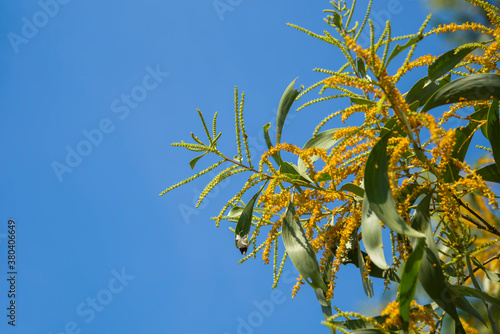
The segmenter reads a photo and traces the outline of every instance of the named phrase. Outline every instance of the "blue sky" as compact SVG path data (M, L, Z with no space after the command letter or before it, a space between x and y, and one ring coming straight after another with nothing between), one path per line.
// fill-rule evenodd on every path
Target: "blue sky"
M193 201L209 179L202 178L160 198L158 194L169 186L193 174L188 165L193 153L169 146L172 142L189 139L189 133L202 131L195 108L200 108L209 119L218 110L221 149L234 152L233 86L246 92L246 128L257 152L261 155L262 125L273 120L281 94L290 81L299 76L296 84L309 86L323 77L311 70L316 67L337 69L343 59L338 51L285 25L288 21L320 33L327 28L322 10L330 7L328 1L157 1L75 1L65 0L17 1L1 1L0 86L1 123L0 206L0 333L227 333L326 332L319 306L311 289L305 286L294 301L289 298L297 274L290 262L285 268L285 280L272 292L272 266L264 266L259 258L238 266L240 256L227 223L216 229L211 219L245 180L236 178L221 185L202 208L193 210ZM414 34L428 13L420 1L375 1L376 22L385 21L389 12L395 34ZM292 113L283 140L303 146L322 117L338 109L334 102ZM365 302L358 270L347 266L338 281L334 304L345 310L354 310ZM16 222L16 328L7 324L7 238L9 218ZM197 169L207 163L209 159L200 161ZM318 97L313 92L307 100Z

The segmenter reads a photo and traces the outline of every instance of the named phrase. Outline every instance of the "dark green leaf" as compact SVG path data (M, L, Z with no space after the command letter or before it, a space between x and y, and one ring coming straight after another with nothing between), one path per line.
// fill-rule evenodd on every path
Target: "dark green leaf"
M497 99L500 98L500 75L488 73L482 74L475 74L457 79L442 87L434 94L431 97L423 107L422 112L424 112L442 105L464 101L488 100L492 97Z
M487 109L481 109L470 115L471 120L472 119L466 127L460 127L456 129L455 134L455 142L453 150L451 157L461 162L463 162L466 156L469 146L478 124L479 123L475 121L482 119L486 115ZM445 182L452 182L458 180L459 176L459 170L456 165L452 162L450 162L447 167L447 169L443 177Z
M357 58L356 64L357 66L358 73L360 78L365 78L367 73L366 72L365 64L361 58Z
M271 123L268 123L263 126L264 136L267 148L270 149L274 146L273 145L272 143L268 132L271 125ZM283 164L283 162L279 155L279 154L276 153L272 155L272 156L275 161L280 168Z
M389 268L386 262L383 250L382 237L382 227L380 223L380 220L376 214L372 210L365 191L362 207L362 215L361 224L364 246L372 262L378 267L384 270Z
M494 282L500 282L500 274L492 272L485 268L477 259L473 258L471 258L475 265L479 267L480 269L484 271L485 274L488 279Z
M305 280L315 289L320 288L325 292L327 291L327 287L320 273L316 256L310 243L309 242L301 224L295 216L295 211L292 198L287 209L283 220L282 233L283 242L290 258L295 267Z
M366 197L364 201L368 200L370 208L381 221L388 227L399 234L416 237L423 237L424 235L407 225L403 218L399 215L389 184L387 169L388 165L386 151L387 141L392 133L388 133L381 138L374 147L367 160L365 170L365 193Z
M313 147L328 150L336 144L339 140L333 138L333 135L340 129L336 128L335 129L331 129L321 132L317 134L313 138L309 139L303 147L302 150L305 150ZM299 157L297 167L298 165L298 170L301 175L306 175L309 180L306 172L307 168L303 161ZM315 155L310 157L311 162L315 162L320 157Z
M365 105L372 106L376 104L372 101L367 99L351 97L350 99L351 103L361 105Z
M406 95L405 99L407 104L411 106L410 110L416 111L420 106L424 105L431 96L441 87L451 82L451 76L448 75L442 79L437 84L432 81L427 77L420 79L410 90Z
M447 52L437 58L428 68L428 77L433 81L452 70L455 66L461 62L464 57L477 48L476 46L471 46L469 47L461 48L460 50L454 49Z
M337 327L346 329L351 330L372 329L374 329L374 325L361 319L354 319L350 320L340 321L336 321L330 322L333 324ZM386 317L378 316L372 318L374 320L380 324L384 324Z
M356 195L358 200L362 200L364 196L364 189L359 186L352 183L346 183L339 189L342 191L348 191Z
M287 115L293 103L300 92L293 88L295 84L296 79L294 79L288 86L282 96L278 108L277 119L276 136L276 140L277 144L281 143L281 136L284 123Z
M342 29L341 18L339 13L335 12L333 12L333 22L334 24L337 28Z
M425 251L425 238L418 238L418 241L404 266L400 287L400 296L399 309L404 331L408 330L410 315L410 305L414 298L418 280L419 273L423 255Z
M454 290L465 296L474 297L490 303L500 307L500 299L490 296L490 295L476 289L467 286L453 285L452 288Z
M484 167L483 167L476 171L478 175L479 175L486 181L500 183L500 170L497 166L496 164L491 164Z
M487 130L488 138L490 142L495 162L498 168L500 168L500 130L499 113L499 109L498 100L494 99L491 104L488 114Z
M387 66L392 60L394 58L400 53L406 49L412 46L422 39L423 37L420 35L416 36L416 37L409 39L407 43L401 46L402 45L397 44L389 56L386 64L387 65L383 67L386 68Z
M206 152L201 155L193 159L189 162L189 164L191 168L191 169L195 169L194 168L196 164L206 153Z
M362 253L357 235L355 235L356 245L357 255L359 267L363 284L363 287L366 295L370 298L374 297L373 285L372 281L369 279L366 270L364 257Z
M243 210L238 220L235 230L235 243L237 248L244 254L246 250L248 243L248 238L250 230L252 223L253 212L256 200L257 200L263 188L263 186L251 199L247 204Z

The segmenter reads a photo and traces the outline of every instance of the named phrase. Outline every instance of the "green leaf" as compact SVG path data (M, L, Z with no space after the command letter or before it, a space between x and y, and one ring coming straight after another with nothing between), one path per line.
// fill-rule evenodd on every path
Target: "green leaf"
M485 274L488 279L494 282L500 282L500 274L492 272L485 268L477 259L473 258L471 258L475 265L485 272Z
M351 330L370 329L374 329L374 325L361 319L351 319L353 320L335 321L329 322L331 323L337 327L346 329ZM378 316L372 318L374 320L380 324L384 324L386 317Z
M471 257L467 254L466 256L466 260L469 274L474 286L476 290L481 292L481 289L474 275L474 272L472 268ZM494 334L498 334L497 327L489 309L488 304L483 299L483 303L487 312L488 318L490 322L491 327Z
M487 109L481 109L469 115L471 119L472 119L466 127L460 127L456 129L455 134L455 142L453 150L451 157L461 162L463 162L465 158L471 141L477 127L479 123L475 121L482 119L486 115ZM452 162L450 162L447 167L447 169L443 177L445 182L449 183L450 182L458 180L459 176L459 170L456 165Z
M417 36L408 40L406 44L402 45L397 44L389 56L387 60L387 64L383 67L386 68L389 63L400 53L406 49L412 46L422 39L423 37L420 35Z
M335 12L333 12L333 22L334 24L337 28L342 29L341 18L339 13Z
M378 267L384 270L389 268L386 262L383 250L382 237L382 227L380 223L380 220L376 214L372 211L369 200L368 202L366 191L362 205L362 213L361 226L364 246L372 262Z
M282 96L278 108L277 119L276 136L276 140L277 144L281 143L281 136L284 123L287 115L293 103L300 92L293 88L295 84L296 79L294 79L288 86Z
M356 62L358 73L360 78L365 78L367 74L366 72L366 68L364 63L362 59L361 58L357 58Z
M372 281L369 279L366 270L364 257L362 253L357 235L355 235L356 244L356 248L359 267L363 284L363 287L366 295L370 298L374 297L373 285Z
M359 186L352 183L346 183L339 189L342 191L348 191L352 193L356 196L356 200L360 201L363 199L364 195L364 189Z
M428 68L428 75L429 79L433 81L437 79L451 70L458 64L462 61L464 57L477 48L476 46L468 46L470 47L461 48L460 50L456 49L451 50L443 54L436 59Z
M206 152L201 155L193 159L189 162L189 164L191 168L191 169L195 169L194 168L196 164L206 153Z
M475 74L457 79L442 87L435 93L431 97L424 106L421 112L425 112L429 110L442 105L464 101L488 100L492 97L496 98L500 98L500 75L496 74L484 73L486 74Z
M313 138L309 139L303 147L302 150L305 150L313 147L328 150L336 144L340 140L336 139L333 139L333 135L340 129L336 128L321 132L317 134ZM297 167L298 165L298 172L305 177L310 180L310 179L306 172L307 168L303 161L299 157ZM313 164L320 157L315 155L310 157L310 159Z
M500 168L500 130L499 113L499 109L498 100L494 99L491 104L488 114L487 128L488 138L490 142L495 162L498 168Z
M496 164L490 164L477 170L476 173L481 176L483 180L493 182L500 183L500 170L497 166Z
M359 105L365 105L372 106L376 104L372 101L367 99L361 98L359 98L351 97L350 100L351 103Z
M427 77L425 77L417 81L407 94L406 93L405 99L408 105L411 105L411 110L415 111L421 106L425 104L432 95L441 87L451 82L451 76L449 75L438 81L438 85L432 81Z
M403 330L407 332L410 318L410 305L414 298L418 280L419 273L423 255L425 251L425 238L419 238L416 246L413 250L404 266L400 287L400 300L399 304L400 314L403 326Z
M474 297L490 303L500 307L500 299L494 297L490 295L478 290L471 287L458 285L454 285L450 287L456 291L465 296Z
M229 217L231 218L240 217L244 209L244 208L239 206L235 206L229 211L228 216Z
M267 148L270 149L274 146L273 145L272 143L268 132L271 125L271 123L268 123L263 126L264 136ZM272 157L280 168L283 164L283 162L279 155L279 154L276 153L272 155Z
M388 165L386 151L387 141L392 133L388 133L379 140L370 153L366 163L364 180L365 184L365 193L366 197L363 202L368 201L371 209L380 220L388 227L392 230L402 235L417 237L423 237L424 235L407 225L403 218L399 215L389 184L387 169ZM364 233L362 237L366 237Z
M257 200L263 188L263 186L251 199L247 204L243 210L238 220L235 230L235 243L237 248L245 255L248 244L248 238L250 230L252 223L253 212L256 200Z
M306 235L299 221L295 216L295 210L292 198L287 209L283 220L282 233L282 237L285 248L293 264L300 274L314 289L321 288L325 293L328 289L320 273L319 267L316 256L311 245L308 240Z
M419 231L423 232L425 235L426 246L423 255L418 278L422 286L428 295L455 320L459 327L461 326L457 311L452 298L452 293L449 288L449 284L444 276L438 254L437 247L435 243L430 222L430 213L429 208L432 197L432 193L428 193L421 201L417 207L415 214L412 221L412 227ZM413 248L417 247L419 241L415 238L410 238Z

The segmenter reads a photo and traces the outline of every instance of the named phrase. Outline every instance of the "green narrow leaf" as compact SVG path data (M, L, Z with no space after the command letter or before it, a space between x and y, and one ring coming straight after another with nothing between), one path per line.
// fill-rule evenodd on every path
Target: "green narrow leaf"
M365 105L372 106L376 104L372 101L367 99L361 98L359 98L351 97L350 100L351 103L361 105Z
M500 307L500 299L490 296L490 295L478 290L471 287L458 285L453 285L452 288L454 290L465 296L474 297L490 303Z
M276 140L277 144L281 143L281 136L284 123L287 115L293 103L300 92L293 88L295 84L296 79L294 79L288 86L282 96L278 108L277 119L276 136Z
M464 57L477 48L476 46L471 46L469 47L461 48L460 50L456 49L451 50L438 57L428 68L428 75L429 79L433 81L437 79L451 70L458 64L462 61Z
M485 181L500 183L500 170L497 166L496 164L490 164L477 170L476 173L482 177Z
M360 201L363 199L364 195L364 189L352 183L346 183L339 189L342 191L348 191L354 194L355 195L357 200Z
M316 256L311 245L308 240L302 226L299 221L295 216L295 211L292 198L287 209L283 220L282 233L282 237L285 248L291 260L295 267L305 280L315 289L320 288L325 292L327 291L327 287L320 273L319 267Z
M267 148L270 149L273 147L268 131L269 131L271 124L272 123L268 123L263 126L264 136ZM272 157L280 168L283 164L283 162L279 155L279 154L276 153L272 155Z
M365 191L366 197L363 203L367 200L371 209L380 220L388 227L399 234L416 237L423 237L424 235L407 225L403 218L399 214L389 185L389 181L387 171L388 164L387 160L386 149L387 143L391 133L388 133L379 140L370 153L366 163L365 172Z
M487 109L483 108L471 114L470 117L472 119L466 127L460 127L456 129L455 134L455 142L453 150L451 157L461 162L463 162L465 158L471 141L477 127L479 123L475 121L481 119L487 114ZM447 169L443 177L445 182L449 183L450 182L458 180L459 176L459 170L456 165L452 162L450 162L447 167Z
M370 298L374 297L373 285L372 281L369 278L366 272L365 263L365 261L362 253L357 235L355 235L356 245L356 247L358 262L364 289L366 295Z
M415 214L412 221L412 227L419 231L423 232L425 235L426 246L422 258L418 278L422 286L426 292L434 301L438 305L452 317L457 324L458 328L462 328L460 322L456 308L453 302L453 295L449 288L449 284L444 276L438 254L437 247L435 243L430 222L430 212L429 208L432 197L432 193L428 193L421 201L417 207ZM415 238L409 238L413 248L417 247L419 240Z
M358 73L360 78L365 78L367 74L366 72L366 68L364 63L362 59L361 58L357 58L356 62Z
M193 159L189 162L189 164L191 168L191 169L195 169L194 168L196 164L206 153L206 152L201 155Z
M436 107L452 103L463 101L489 100L492 97L498 99L500 98L500 75L488 73L482 74L475 74L457 79L438 89L425 104L421 112L425 112Z
M328 150L336 144L339 140L333 138L334 133L338 131L339 127L334 129L327 130L317 134L317 135L312 138L308 140L301 150L303 150L314 147L323 149ZM307 168L303 161L299 157L297 167L298 165L298 172L303 176L310 180L306 172ZM311 163L312 161L313 163L319 159L319 156L310 156Z
M419 273L423 255L425 251L425 238L419 238L416 246L413 250L404 266L400 287L400 296L399 309L404 331L408 330L410 315L410 305L414 298L418 280Z
M498 100L494 99L491 104L490 108L488 112L488 117L487 128L488 138L490 142L495 162L498 168L500 168L500 130L499 113L499 109Z
M408 92L405 97L405 99L408 105L411 105L411 110L416 110L420 107L424 105L433 94L441 87L451 82L451 76L449 75L438 81L438 85L432 81L427 77L422 78L418 81L414 85Z
M264 187L264 185L251 199L247 204L243 210L238 220L235 230L235 241L236 247L240 250L242 254L246 254L248 243L248 238L250 230L252 223L252 219L255 203Z
M389 63L400 53L406 49L412 46L423 38L421 35L415 37L408 40L406 44L402 45L397 44L389 56L387 60L387 64L383 67L386 68Z
M382 237L382 228L379 217L372 211L369 200L368 202L366 191L362 205L362 213L361 226L364 246L372 262L378 267L384 270L389 268L386 262L383 250Z
M484 271L485 274L488 279L494 282L500 282L500 274L492 272L485 268L477 259L473 258L471 258L475 265L479 267L480 269Z

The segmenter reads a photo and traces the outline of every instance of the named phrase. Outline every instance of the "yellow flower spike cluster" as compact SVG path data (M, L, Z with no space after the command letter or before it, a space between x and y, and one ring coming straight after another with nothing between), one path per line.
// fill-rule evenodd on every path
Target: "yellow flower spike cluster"
M424 326L428 326L431 333L436 332L436 326L434 320L435 315L432 309L419 305L414 299L410 306L410 318L409 327L410 333L421 333L421 328L419 324L423 324ZM386 308L382 311L381 315L386 317L383 325L385 329L389 329L394 326L400 327L402 326L399 310L399 301L394 301L389 303Z
M229 163L207 185L200 196L198 205L218 183L236 174L251 172L241 190L230 199L214 219L218 227L221 220L236 224L240 217L227 210L244 204L243 196L256 185L263 186L250 219L249 252L239 263L261 254L264 264L273 261L273 289L277 285L288 256L281 248L280 238L285 212L292 198L297 218L316 257L328 290L324 296L331 302L342 265L353 262L352 254L357 244L366 242L361 233L362 197L355 189L364 188L365 166L369 155L383 134L392 130L386 149L388 159L387 170L390 190L395 201L397 211L406 224L410 225L422 194L432 194L430 209L436 242L443 265L455 273L453 284L470 284L465 258L468 254L491 271L498 271L498 227L499 221L497 198L482 176L454 152L459 137L454 122L477 124L473 132L479 132L488 119L473 120L468 115L491 104L491 100L469 101L465 98L424 113L417 111L423 106L412 103L410 107L397 82L415 69L428 67L438 59L438 55L429 54L412 59L420 40L429 36L458 31L472 31L482 33L493 39L484 42L466 44L456 50L475 47L477 52L467 55L449 71L451 80L472 74L500 73L497 64L500 59L500 16L497 8L479 0L467 0L486 10L493 28L478 23L448 24L425 31L430 15L415 35L394 36L389 21L378 37L369 16L372 0L368 4L368 12L361 24L352 22L355 0L350 10L344 0L332 1L333 9L327 10L327 24L335 29L336 36L327 31L320 35L294 25L290 26L333 46L347 59L338 70L313 69L324 78L297 94L296 101L315 88L321 96L302 104L297 110L319 103L324 104L344 99L350 103L325 114L313 133L313 137L326 135L322 130L336 115L342 124L350 124L336 130L331 138L336 144L327 150L313 147L305 149L291 143L269 144L270 149L263 153L258 164L252 165L243 117L245 95L234 92L236 140L235 157L231 158L217 150L216 117L211 135L202 119L210 144L206 145L197 137L192 135L195 142L174 144L195 152L212 153L223 159L202 172L167 189L163 194L225 163ZM360 319L380 330L392 330L392 326L400 326L399 305L395 300L382 313L386 321L380 325L375 319L335 309L339 313L326 321L328 325L335 328L333 320L339 317ZM421 306L414 301L411 305L410 333L435 330L442 320L427 307ZM405 263L413 250L407 237L394 233L387 228L383 233L390 232L392 256L391 271ZM365 275L376 275L376 266L367 255L365 259ZM300 275L291 293L293 298L306 282ZM362 32L369 32L369 46L361 46L358 41ZM395 57L392 52L396 41L405 48L404 53ZM299 166L281 161L290 156L294 162L300 159ZM491 159L480 162L481 166L495 162ZM485 278L484 272L479 270L475 277ZM384 284L387 290L391 281L386 277ZM499 291L492 289L485 284L485 291ZM337 327L342 334L349 332Z

